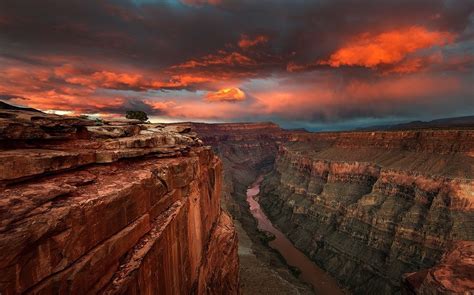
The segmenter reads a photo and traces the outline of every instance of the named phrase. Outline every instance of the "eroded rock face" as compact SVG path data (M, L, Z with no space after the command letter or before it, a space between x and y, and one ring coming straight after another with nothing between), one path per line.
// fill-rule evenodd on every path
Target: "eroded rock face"
M238 228L239 240L239 250L241 282L241 294L272 294L276 295L299 294L313 294L311 287L303 284L294 276L280 258L269 247L264 244L265 235L258 231L256 222L250 212L246 198L246 190L262 171L268 171L273 165L280 140L285 137L286 132L273 123L248 123L212 124L190 123L191 129L197 132L204 143L212 146L223 162L223 180L222 205L227 208L234 218Z
M0 190L0 294L32 293L37 294L83 294L87 293L128 294L238 294L238 272L237 239L232 221L220 207L222 164L209 147L205 147L190 130L126 121L101 122L21 111L1 111Z
M365 146L360 150L330 144L324 147L298 143L281 146L272 173L265 178L262 189L261 203L267 212L292 241L310 257L355 293L391 294L400 291L400 283L403 273L416 271L436 265L446 251L457 241L474 241L474 229L472 222L474 215L474 183L471 176L472 162L468 151L457 152L447 155L432 154L432 159L437 159L438 165L430 168L425 164L412 169L402 169L403 162L430 155L428 151L419 154L410 150L391 149L383 150ZM453 274L466 271L461 264L453 263ZM457 280L447 273L443 280ZM456 158L462 159L463 166L454 162Z
M444 255L439 264L429 269L414 273L409 273L404 275L402 285L404 294L468 294L474 290L474 241L460 241L453 244Z
M474 174L474 131L467 130L314 133L285 131L272 124L255 124L207 124L197 124L194 128L207 144L212 145L223 158L226 187L226 204L234 216L245 223L247 218L242 201L246 187L260 173L268 173L261 188L260 202L269 217L303 251L314 261L329 272L354 294L384 294L399 293L409 283L408 279L401 281L405 273L422 273L425 287L412 289L425 294L444 294L455 291L434 286L435 276L425 276L428 269L435 270L438 265L444 270L442 259L458 243L471 243L474 239L473 214L474 186L472 181ZM450 262L451 271L444 272L443 281L455 285L460 274L470 272L464 265L473 265L472 259L463 259L461 264L458 259ZM473 277L463 276L461 285L465 292Z

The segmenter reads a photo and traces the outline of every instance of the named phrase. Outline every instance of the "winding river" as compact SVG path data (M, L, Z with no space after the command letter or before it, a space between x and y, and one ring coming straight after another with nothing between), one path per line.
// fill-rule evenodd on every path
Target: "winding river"
M307 283L311 284L316 294L325 294L330 295L345 294L338 286L334 278L330 276L316 265L292 244L290 240L272 224L261 208L256 198L260 191L260 185L264 177L260 176L247 190L247 201L250 207L250 210L254 218L258 221L258 229L272 233L275 237L275 239L269 242L269 246L278 251L283 257L288 265L298 268L301 272L298 278Z

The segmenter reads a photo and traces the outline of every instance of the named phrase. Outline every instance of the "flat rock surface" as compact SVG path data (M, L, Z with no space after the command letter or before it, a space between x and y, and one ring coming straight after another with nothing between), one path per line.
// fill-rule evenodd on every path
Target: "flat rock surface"
M165 127L160 124L141 124L136 120L89 120L78 117L68 117L35 112L28 112L16 110L0 110L0 165L4 168L0 172L0 183L34 176L39 174L55 172L95 163L109 163L125 158L143 157L149 154L178 155L187 153L191 147L202 144L188 128L176 126Z

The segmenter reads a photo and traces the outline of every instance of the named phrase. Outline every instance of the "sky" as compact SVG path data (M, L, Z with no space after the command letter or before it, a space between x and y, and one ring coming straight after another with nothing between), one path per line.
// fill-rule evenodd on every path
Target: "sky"
M123 116L127 110L143 110L155 122L193 121L210 122L272 121L288 128L306 128L310 130L341 130L381 124L469 115L474 115L474 0L314 0L114 0L0 0L0 100L60 114L103 116Z

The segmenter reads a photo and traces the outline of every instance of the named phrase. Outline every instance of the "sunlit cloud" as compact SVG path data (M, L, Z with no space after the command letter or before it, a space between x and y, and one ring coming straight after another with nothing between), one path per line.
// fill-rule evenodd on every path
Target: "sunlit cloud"
M61 0L53 6L30 0L25 0L23 4L5 3L0 10L0 100L45 110L99 116L121 116L129 109L142 110L158 120L242 121L271 120L288 124L349 126L344 122L365 122L423 116L434 118L474 112L473 92L474 62L473 45L474 19L472 15L474 4L470 1L451 1L449 6L444 0L381 1L375 5L369 0L362 0L355 10L350 0L332 1L277 1L279 5L269 5L265 1L181 0L160 1L144 0L102 2L87 1L76 6Z
M373 69L383 65L392 65L402 62L408 55L417 51L435 46L441 46L453 42L455 36L449 32L435 31L431 31L419 26L413 26L405 29L387 31L379 34L364 33L347 42L330 56L329 59L318 61L322 65L328 65L332 67L351 66L359 66ZM398 72L408 72L416 70L419 66L420 60L412 60L402 65Z
M269 39L268 37L263 35L259 35L253 38L250 37L244 34L242 34L240 39L238 43L238 46L241 48L246 49L251 47L256 46L260 44L266 43Z
M229 52L221 50L216 54L210 54L203 57L187 61L187 62L175 66L172 68L179 68L183 69L200 67L217 66L254 65L257 63L249 57L237 52Z
M211 102L238 102L243 101L247 98L244 92L238 88L225 88L218 91L208 93L205 97L206 101Z

